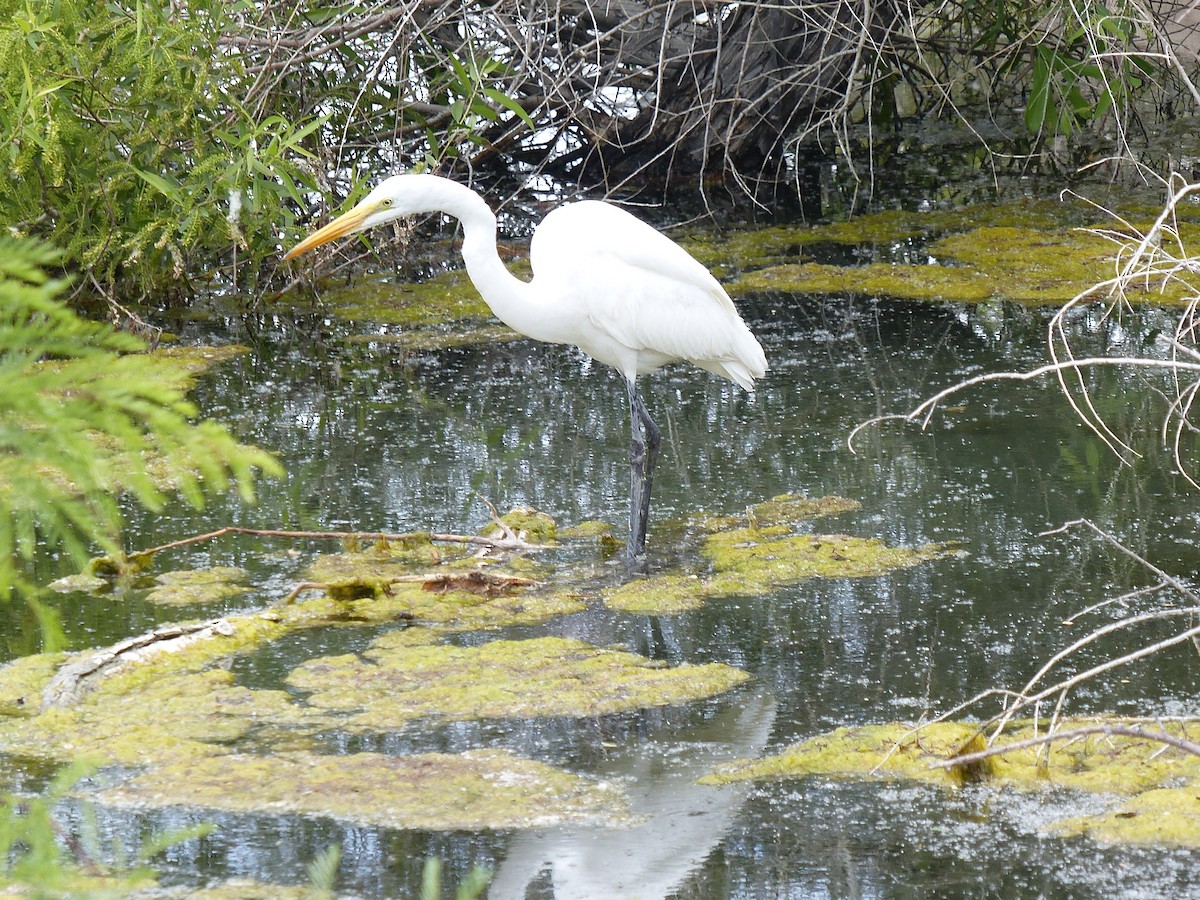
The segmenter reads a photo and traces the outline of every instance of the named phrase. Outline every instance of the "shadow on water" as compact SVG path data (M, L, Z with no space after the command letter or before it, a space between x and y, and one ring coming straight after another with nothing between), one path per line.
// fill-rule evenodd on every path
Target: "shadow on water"
M651 567L671 561L670 520L702 512L735 513L764 498L787 491L858 498L863 508L818 526L904 545L960 541L963 554L876 578L803 582L765 597L726 599L689 614L659 618L616 614L597 606L539 629L676 662L726 661L754 675L752 689L690 709L593 719L460 724L375 738L369 745L331 735L327 750L388 752L497 746L625 784L643 821L631 829L425 834L275 816L97 810L99 828L131 847L149 832L211 819L218 831L166 851L166 878L186 883L232 875L296 882L308 861L331 842L342 846L341 890L367 896L412 896L425 856L442 856L449 884L479 863L495 870L492 897L697 897L1066 894L1085 897L1166 885L1189 874L1186 854L1104 848L1040 836L1037 800L1000 804L985 792L805 779L742 788L699 788L693 779L724 757L752 756L838 725L915 718L997 684L1015 687L1059 646L1060 623L1071 613L1144 582L1142 573L1081 536L1039 536L1068 519L1089 516L1173 571L1196 569L1195 506L1157 451L1122 469L1074 419L1054 385L981 386L938 414L928 431L891 424L864 434L854 456L844 443L851 428L870 416L906 410L932 391L980 371L1029 367L1043 360L1045 313L1001 304L977 307L760 297L741 304L773 368L753 396L684 367L651 377L643 391L665 434L650 528ZM228 525L325 529L474 531L488 521L480 496L502 508L531 504L570 524L596 518L620 524L626 515L626 409L617 376L572 351L524 342L408 353L385 341L354 342L319 316L295 320L262 316L178 325L187 340L237 340L253 351L203 380L195 394L203 415L230 423L239 437L279 451L289 476L263 485L255 508L218 498L204 512L131 513L131 545L145 546ZM1196 662L1182 653L1126 673L1104 693L1076 698L1083 709L1180 712L1192 709ZM223 609L260 605L284 594L305 563L270 544L238 538L179 552L172 566L241 565L256 589ZM78 647L103 644L181 616L181 610L154 608L133 593L107 598L64 596L59 605ZM259 652L233 665L246 684L270 686L310 655L361 650L376 631L335 628ZM1155 410L1147 383L1110 371L1094 375L1096 400L1130 427ZM1159 324L1149 311L1096 340L1136 341Z

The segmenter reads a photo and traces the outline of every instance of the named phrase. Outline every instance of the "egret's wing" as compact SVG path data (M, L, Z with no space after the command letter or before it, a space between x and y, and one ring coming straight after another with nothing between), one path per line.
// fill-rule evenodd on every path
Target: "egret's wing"
M535 232L530 251L531 261L535 274L546 268L556 268L569 258L578 267L601 257L613 259L683 285L690 285L712 296L736 315L736 309L721 286L708 270L679 245L648 224L619 207L600 201L584 201L558 208L549 214Z
M586 202L563 207L550 214L536 232L530 253L536 279L560 285L564 301L576 303L593 328L594 338L580 342L585 351L629 373L629 353L637 355L637 369L647 372L670 359L687 359L747 387L767 369L761 347L742 321L728 295L708 270L677 244L628 212L604 203Z

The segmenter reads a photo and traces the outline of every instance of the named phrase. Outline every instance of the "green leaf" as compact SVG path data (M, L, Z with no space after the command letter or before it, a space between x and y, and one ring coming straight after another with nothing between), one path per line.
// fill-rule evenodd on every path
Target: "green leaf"
M532 131L536 131L536 125L528 113L518 101L495 88L485 86L482 91L486 97L517 115L520 120Z
M159 175L135 167L131 167L135 173L147 183L177 205L182 206L183 202L178 184L171 181Z

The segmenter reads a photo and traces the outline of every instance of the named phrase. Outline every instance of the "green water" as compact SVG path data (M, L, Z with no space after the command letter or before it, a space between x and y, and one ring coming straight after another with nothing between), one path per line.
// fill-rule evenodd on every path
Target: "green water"
M1070 519L1089 517L1161 567L1187 578L1197 569L1195 496L1172 471L1154 430L1163 407L1146 378L1107 370L1091 377L1094 401L1146 456L1123 468L1075 418L1054 383L984 386L962 395L924 431L894 423L866 433L851 454L845 437L864 418L910 408L931 392L978 372L1041 364L1047 313L997 303L980 308L802 297L753 297L740 304L772 367L753 396L691 368L673 368L649 379L642 390L665 435L650 522L649 567L672 564L669 521L701 511L729 513L781 492L855 497L863 508L814 526L904 545L960 541L962 554L877 578L804 582L766 597L713 602L698 612L662 618L615 614L600 607L515 634L559 634L628 648L671 662L727 661L755 677L733 696L684 708L592 719L460 724L370 738L328 737L327 752L451 750L498 746L567 768L620 779L647 820L640 828L425 834L276 816L93 810L102 833L129 846L153 831L213 820L217 832L167 851L163 879L191 885L230 875L302 883L305 863L332 842L343 848L339 890L362 897L415 895L424 858L440 856L451 884L475 864L495 870L493 897L1105 896L1178 890L1198 873L1190 853L1110 848L1040 835L1039 823L1094 802L1088 798L998 797L980 788L951 794L933 787L804 779L722 791L697 788L691 781L718 759L759 754L840 725L908 719L947 708L991 686L1019 687L1048 656L1080 633L1061 624L1074 611L1153 582L1138 566L1081 532L1042 536ZM194 395L204 416L229 423L240 438L278 451L288 470L287 480L265 483L256 507L218 498L204 512L131 513L130 546L148 546L227 525L303 529L475 531L489 519L482 497L499 507L534 505L567 524L598 518L620 525L627 515L627 408L619 378L573 351L524 342L407 355L384 342L347 341L353 330L320 318L253 314L167 322L188 341L238 341L253 352L205 378ZM1073 712L1195 713L1196 653L1168 652L1075 694ZM287 545L229 538L174 553L171 566L241 565L256 587L222 611L264 604L285 594L307 560L287 555ZM74 647L99 646L190 613L146 605L135 592L119 597L64 596L57 601ZM244 684L272 686L312 654L361 650L371 635L341 628L289 639L233 664ZM1074 326L1083 352L1144 348L1170 316L1150 311L1116 323L1083 318Z

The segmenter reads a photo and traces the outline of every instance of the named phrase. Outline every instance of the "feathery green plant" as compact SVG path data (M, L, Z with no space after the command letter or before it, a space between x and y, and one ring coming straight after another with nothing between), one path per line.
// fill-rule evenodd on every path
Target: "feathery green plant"
M145 508L160 509L170 492L177 491L191 506L202 506L206 491L225 491L234 485L247 500L252 499L256 472L281 473L278 463L264 451L239 444L220 424L192 421L196 411L186 398L187 376L179 367L145 353L141 340L79 317L57 299L66 282L49 278L43 270L57 263L57 254L41 244L0 237L0 597L11 597L14 590L32 599L36 593L26 574L29 561L45 546L64 546L77 560L85 560L93 543L118 557L121 520L116 497L124 491Z

